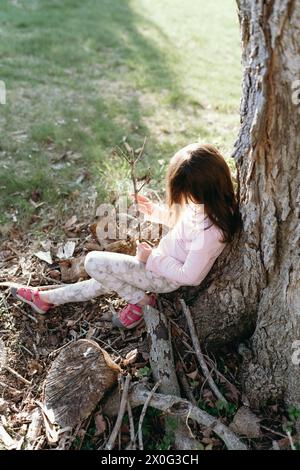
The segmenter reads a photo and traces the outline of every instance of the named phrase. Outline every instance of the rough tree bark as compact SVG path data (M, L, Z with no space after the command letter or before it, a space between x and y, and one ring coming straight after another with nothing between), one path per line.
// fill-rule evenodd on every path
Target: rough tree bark
M199 337L209 347L216 347L233 342L239 342L251 336L251 351L245 357L243 369L243 385L252 406L262 405L269 398L284 398L287 403L300 407L300 368L292 359L294 343L300 339L300 281L299 240L300 234L299 211L300 100L298 95L300 88L300 0L239 0L238 5L242 45L242 59L244 70L241 109L241 127L233 155L237 166L238 190L244 229L218 259L209 275L198 289L186 289L186 299L190 304Z

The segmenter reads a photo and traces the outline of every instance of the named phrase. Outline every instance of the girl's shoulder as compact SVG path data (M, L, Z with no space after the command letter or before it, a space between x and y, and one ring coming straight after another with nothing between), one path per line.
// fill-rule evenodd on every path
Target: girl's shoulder
M224 234L223 230L214 223L209 219L209 223L207 224L207 228L205 229L205 233L207 233L207 235L211 240L211 241L225 246L226 244L227 243L223 241L224 239Z

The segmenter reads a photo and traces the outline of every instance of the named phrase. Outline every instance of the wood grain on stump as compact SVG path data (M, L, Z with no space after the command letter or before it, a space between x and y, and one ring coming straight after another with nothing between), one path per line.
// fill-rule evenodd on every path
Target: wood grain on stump
M105 393L117 380L118 374L121 370L119 366L113 362L108 353L99 347L94 341L83 339L72 343L63 350L54 361L46 378L44 389L44 403L48 418L53 424L56 423L62 428L68 426L73 427L78 423L88 417Z

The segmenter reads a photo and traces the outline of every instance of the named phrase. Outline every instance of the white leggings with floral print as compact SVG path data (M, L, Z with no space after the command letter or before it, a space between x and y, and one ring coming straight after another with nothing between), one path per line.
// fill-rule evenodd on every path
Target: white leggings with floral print
M130 303L136 304L144 298L146 291L157 293L164 293L171 292L178 289L180 285L146 269L144 263L138 261L136 257L117 253L92 251L88 253L85 259L85 270L92 278L85 281L79 282L47 291L47 295L50 303L57 305L63 304L69 302L79 302L88 300L107 293L115 292L121 297Z

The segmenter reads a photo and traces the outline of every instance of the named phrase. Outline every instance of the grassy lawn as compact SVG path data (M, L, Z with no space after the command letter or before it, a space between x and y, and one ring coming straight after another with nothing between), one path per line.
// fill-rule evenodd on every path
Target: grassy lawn
M0 220L2 232L14 222L37 233L52 219L58 221L76 214L80 217L93 217L94 204L131 188L126 165L112 155L112 149L126 137L129 143L136 147L141 146L144 136L148 137L144 162L145 167L151 167L153 175L152 187L161 189L168 160L175 150L193 141L200 140L214 143L229 157L239 124L239 104L241 75L238 19L234 0L164 0L19 0L1 0L0 13L0 79L6 83L8 104L0 106ZM35 208L33 203L44 204Z

